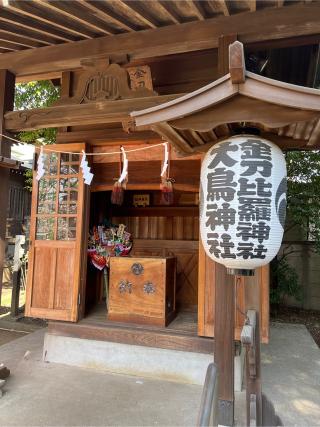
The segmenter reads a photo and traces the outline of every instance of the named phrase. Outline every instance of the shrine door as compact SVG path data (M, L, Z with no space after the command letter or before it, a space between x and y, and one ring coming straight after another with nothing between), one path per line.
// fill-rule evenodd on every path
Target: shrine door
M78 152L85 148L84 144L59 144L47 146L52 152L44 152L44 163L45 173L39 182L35 179L36 171L34 171L30 233L29 263L27 285L26 310L26 316L77 322L79 314L80 295L82 291L81 280L84 276L85 254L86 225L85 216L87 192L84 184L80 167L81 155L73 153ZM59 151L72 152L67 154Z

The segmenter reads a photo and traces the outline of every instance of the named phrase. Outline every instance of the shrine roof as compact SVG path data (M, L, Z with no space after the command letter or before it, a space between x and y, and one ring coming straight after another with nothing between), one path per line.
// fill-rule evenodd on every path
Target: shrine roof
M320 90L282 82L261 76L245 70L243 44L237 41L230 46L229 58L230 72L217 80L197 90L175 99L153 107L130 113L137 127L148 126L173 144L177 150L184 154L190 154L196 151L204 151L221 139L233 134L235 130L242 126L259 128L263 136L279 145L283 149L305 148L310 149L320 147Z

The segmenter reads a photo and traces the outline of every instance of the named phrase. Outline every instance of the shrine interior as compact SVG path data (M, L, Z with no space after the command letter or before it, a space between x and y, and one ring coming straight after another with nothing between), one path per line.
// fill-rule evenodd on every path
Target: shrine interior
M132 249L127 253L112 253L112 255L122 255L147 260L153 257L175 257L177 273L176 278L172 275L168 279L166 293L174 292L175 286L175 313L170 317L166 326L197 333L198 285L199 208L199 194L194 192L173 191L173 200L170 206L163 205L162 195L160 190L128 190L123 192L123 203L119 205L111 204L112 191L99 191L91 193L89 231L89 248L95 233L105 233L109 234L116 233L120 224L124 225L126 233L130 233L130 244L126 245ZM85 319L93 321L109 322L108 310L113 303L112 294L110 299L110 293L117 291L118 282L110 287L110 270L97 266L89 255L87 269L85 315ZM157 271L150 273L154 281L155 293L162 284L160 280L160 273L156 266ZM144 324L144 319L135 318L137 324ZM116 280L121 281L121 277L117 276ZM145 274L147 280L148 269Z

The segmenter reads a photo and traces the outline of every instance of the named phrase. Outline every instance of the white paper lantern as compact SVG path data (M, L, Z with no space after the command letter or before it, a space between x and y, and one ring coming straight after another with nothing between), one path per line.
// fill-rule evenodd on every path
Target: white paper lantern
M286 205L286 165L283 153L276 145L258 136L248 135L238 135L227 139L219 143L209 150L203 161L201 171L200 206L200 230L202 242L206 252L213 260L226 266L233 273L238 274L242 270L251 270L268 263L275 257L281 245L284 228Z

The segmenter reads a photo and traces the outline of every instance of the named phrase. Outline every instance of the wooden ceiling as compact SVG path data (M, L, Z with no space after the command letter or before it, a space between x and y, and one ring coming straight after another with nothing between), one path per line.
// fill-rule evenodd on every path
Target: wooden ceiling
M0 54L77 41L111 35L139 31L194 21L199 21L222 16L228 16L250 11L290 6L305 1L293 0L204 0L199 1L179 0L126 1L122 0L48 0L0 0Z

